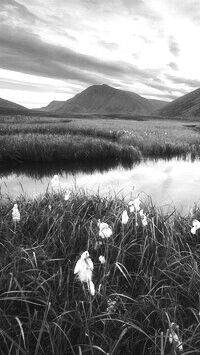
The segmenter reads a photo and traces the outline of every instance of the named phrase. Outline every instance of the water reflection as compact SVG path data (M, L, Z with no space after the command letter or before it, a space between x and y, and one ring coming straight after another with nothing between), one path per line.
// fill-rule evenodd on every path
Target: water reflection
M24 165L16 168L9 166L4 170L1 166L0 171L0 184L2 193L16 196L23 192L30 196L35 196L46 191L51 178L54 174L58 174L61 182L62 186L68 189L83 189L91 193L95 193L98 191L100 195L104 195L108 184L111 188L111 195L122 195L129 200L133 185L136 186L135 195L140 194L140 199L145 200L149 195L154 203L162 208L175 207L181 212L187 213L189 209L193 206L194 202L199 203L200 199L200 160L193 161L189 158L185 159L178 159L174 158L170 160L147 160L135 165L127 167L120 165L106 163L96 166L93 164L82 165L75 163L72 165L63 164L51 165Z
M55 162L54 164L50 163L40 163L42 162L34 163L6 163L0 165L0 179L5 179L3 178L10 176L8 175L14 174L17 176L25 175L26 176L35 179L40 179L44 177L51 177L56 174L61 174L59 175L68 174L72 174L76 175L76 174L81 172L84 174L91 174L96 171L101 172L105 172L115 168L120 164L117 162L112 160L100 161L96 161L76 162L69 162L63 161ZM125 162L126 163L121 164L125 169L129 169L133 167L133 164Z

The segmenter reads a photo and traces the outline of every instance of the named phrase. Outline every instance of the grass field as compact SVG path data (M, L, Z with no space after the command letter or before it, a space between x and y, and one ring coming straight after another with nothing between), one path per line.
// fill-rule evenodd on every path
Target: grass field
M200 125L196 122L190 122L166 120L138 120L85 118L79 119L66 119L47 117L27 117L19 116L15 117L9 116L8 117L0 116L0 161L47 161L51 162L61 160L99 160L111 159L117 161L138 161L143 158L159 158L157 157L169 158L173 156L191 154L192 158L199 157L200 153Z
M90 196L80 192L72 192L68 200L64 199L64 192L44 194L32 200L20 195L15 201L9 196L5 201L0 194L0 271L0 328L1 354L6 355L47 355L102 355L152 355L199 354L200 342L200 228L193 236L191 229L195 219L200 220L200 212L197 207L187 216L181 216L176 211L164 214L149 202L140 206L146 217L146 225L139 212L130 212L127 202L122 198L106 196L102 198L98 195ZM109 158L113 161L132 161L150 157L170 157L174 155L189 154L194 158L199 156L200 148L199 124L194 122L163 121L155 120L140 121L112 119L106 120L94 119L58 119L48 118L14 117L0 117L0 161L35 161L52 162L60 160L87 161L95 160L104 161ZM94 265L92 281L95 288L95 295L90 294L87 283L81 283L74 271L75 266L82 253L88 250ZM110 238L102 239L99 235L98 219L108 224L112 231ZM12 210L14 203L18 204L21 217L20 222L12 222ZM125 209L128 213L129 219L126 225L122 223L122 214ZM105 257L105 263L100 263L99 256ZM129 199L135 199L134 190Z
M170 215L164 215L149 204L141 206L147 218L147 226L143 225L139 212L130 212L127 203L122 199L101 198L97 195L93 196L71 193L69 200L64 200L64 194L47 194L33 200L20 196L17 201L9 200L0 204L1 221L0 226L0 261L1 267L0 290L0 326L1 354L53 354L57 355L76 354L110 355L155 354L161 355L178 354L198 354L200 347L200 270L200 234L191 235L192 220L200 218L200 212L197 208L189 215L183 218L175 212ZM95 287L95 295L91 296L86 283L80 282L74 272L75 265L81 254L88 249L94 266L92 279ZM99 237L98 219L107 223L112 230L112 236L106 240ZM15 224L12 220L12 206L17 202L21 217L20 221ZM129 219L127 224L122 224L122 213L125 209L128 213ZM101 264L98 256L105 256L105 263ZM173 329L177 335L178 339L174 336Z

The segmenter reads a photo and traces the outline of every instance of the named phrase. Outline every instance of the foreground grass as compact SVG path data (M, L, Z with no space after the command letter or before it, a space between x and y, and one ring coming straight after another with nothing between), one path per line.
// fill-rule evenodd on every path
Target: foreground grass
M90 196L83 194L72 194L67 202L62 194L46 194L34 200L29 200L22 196L16 201L9 200L1 202L0 209L1 220L0 227L0 263L1 267L0 286L0 324L1 354L80 354L107 354L111 355L134 354L198 354L200 346L200 293L200 235L193 236L190 231L193 218L200 218L200 213L197 208L190 216L184 218L175 213L171 215L164 215L150 204L142 207L148 218L148 225L144 227L138 214L128 212L130 217L127 225L122 225L121 218L124 209L128 209L127 203L122 199L108 197ZM94 267L93 280L96 290L95 297L89 294L86 286L78 281L73 272L77 260L85 249L89 251ZM182 340L183 348L182 352L168 340L168 330L170 321L179 325L179 335ZM107 240L99 238L97 223L98 219L109 224L114 234ZM12 223L11 213L14 202L18 203L21 219L17 226ZM101 254L107 259L105 265L98 262Z
M53 118L49 121L45 118L29 118L17 116L17 117L0 118L0 162L15 161L49 162L60 161L81 161L98 160L104 161L108 159L120 162L121 161L134 162L146 158L159 158L157 157L169 158L175 156L185 156L189 155L193 158L200 157L200 128L198 123L193 124L179 121L161 121L157 120L137 121L114 119L66 119Z

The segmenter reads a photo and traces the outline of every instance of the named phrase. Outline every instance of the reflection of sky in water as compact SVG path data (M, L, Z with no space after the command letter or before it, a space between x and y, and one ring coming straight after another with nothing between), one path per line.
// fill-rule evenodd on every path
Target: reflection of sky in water
M126 169L122 167L113 168L109 171L102 172L84 173L79 172L71 174L66 172L59 176L62 186L68 188L78 188L83 189L91 193L95 193L99 190L100 194L105 194L105 190L108 185L111 187L111 193L119 195L121 194L130 199L130 193L134 184L136 187L135 194L141 193L141 199L145 200L148 194L152 199L153 203L162 207L166 205L176 206L181 211L187 212L194 202L198 203L200 200L200 161L193 162L173 159L168 161L163 160L153 161L149 160L133 167L132 169ZM31 196L35 196L45 191L51 179L50 177L46 177L39 179L34 179L25 175L17 175L13 173L4 178L0 179L1 192L16 196L23 192Z

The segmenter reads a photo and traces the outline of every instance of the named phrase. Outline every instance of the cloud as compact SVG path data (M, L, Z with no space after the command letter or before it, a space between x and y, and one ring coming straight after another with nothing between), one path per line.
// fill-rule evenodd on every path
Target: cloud
M1 0L1 10L0 17L3 22L11 23L14 22L26 23L27 22L32 24L37 22L35 21L39 20L39 18L28 10L27 7L14 0Z
M172 55L174 56L178 56L180 51L180 49L178 45L178 43L176 43L172 35L171 37L170 35L168 45L169 45L169 49Z
M178 77L170 75L166 75L166 78L170 80L175 84L181 84L186 85L193 88L199 88L200 86L200 80L194 79L189 79L182 77Z
M171 62L166 65L169 66L172 70L177 71L178 71L178 66L175 62Z
M200 15L200 11L199 13L200 7L199 0L185 0L181 2L177 2L177 4L176 5L174 1L174 5L177 6L178 6L178 11L185 16L191 20L193 21L191 22L197 22L199 25Z
M154 81L150 81L145 84L149 87L151 87L160 91L169 92L167 93L172 93L172 91L171 87L167 87L167 85L163 83L157 83Z
M1 26L0 31L0 64L2 68L37 75L48 76L53 78L79 80L85 82L91 82L96 83L95 72L97 76L101 74L118 75L122 74L125 70L122 65L115 63L104 62L91 56L78 53L68 48L51 44L44 42L35 34L26 32L23 28L17 28L13 29L6 26Z
M67 87L65 88L61 88L53 86L53 85L37 83L31 83L17 80L5 79L1 79L0 77L0 85L1 89L10 89L15 90L35 92L39 93L44 92L50 92L54 93L56 89L57 94L58 93L72 94L69 91Z
M120 79L144 81L158 76L158 70L154 70L150 69L142 70L137 67L121 61L104 61L94 57L76 52L68 48L61 46L47 43L41 40L39 36L35 34L27 32L24 28L17 27L13 29L5 25L0 25L0 66L4 69L17 71L19 72L65 80L72 80L89 84L97 84L101 82L112 83L113 79Z
M113 42L108 42L102 39L98 39L98 44L103 47L107 49L112 51L114 50L118 50L119 48L117 44Z

